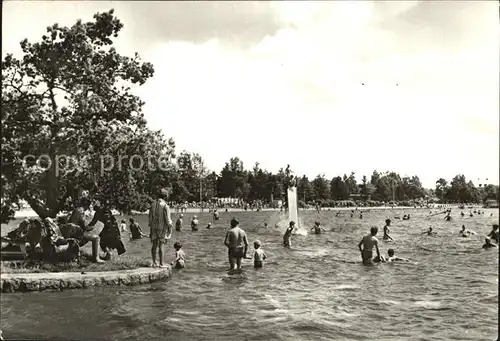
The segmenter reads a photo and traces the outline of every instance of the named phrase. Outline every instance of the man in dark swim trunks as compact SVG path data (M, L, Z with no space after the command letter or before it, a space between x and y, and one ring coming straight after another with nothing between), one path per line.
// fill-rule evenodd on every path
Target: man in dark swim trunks
M371 227L370 233L363 237L361 241L359 242L358 247L361 253L363 264L368 265L373 263L373 248L375 246L378 259L380 259L380 251L378 245L378 239L375 237L378 232L378 227Z
M243 258L247 258L248 240L245 231L240 228L238 220L234 217L231 221L231 227L226 234L224 243L228 249L228 257L230 265L231 270L235 269L235 264L238 270L241 269L241 261Z

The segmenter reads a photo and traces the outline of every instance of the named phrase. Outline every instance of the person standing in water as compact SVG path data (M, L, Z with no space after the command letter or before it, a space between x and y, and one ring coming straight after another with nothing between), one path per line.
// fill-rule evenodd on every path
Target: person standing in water
M244 230L239 227L239 222L235 217L230 221L231 227L227 232L225 238L224 244L228 249L228 257L231 270L235 270L235 265L238 270L241 269L241 263L242 259L247 257L248 245L248 241L247 236Z
M168 195L168 191L166 189L162 189L159 194L157 199L152 202L149 214L149 219L150 237L152 244L151 252L152 260L152 266L157 267L156 258L156 253L158 250L159 262L159 266L164 268L163 261L163 245L165 241L171 238L172 230L172 223L170 209L166 202L166 199Z
M263 266L263 261L266 260L267 257L265 253L261 248L261 242L258 240L254 242L254 249L255 249L253 258L254 260L254 268L262 268Z
M176 225L175 227L176 231L181 231L183 226L183 213L182 215L181 213L176 221Z
M369 234L365 235L359 243L358 247L361 253L362 261L365 265L373 264L373 247L376 247L377 259L381 259L380 255L380 251L378 245L378 239L375 237L378 232L378 227L371 227Z
M174 249L176 250L175 255L175 260L171 262L171 266L175 268L176 269L180 269L185 268L186 259L186 255L182 249L182 244L178 241L174 243Z
M393 241L394 240L389 234L390 230L389 229L390 223L391 225L391 221L390 219L386 219L385 222L386 224L383 229L384 234L383 236L383 240L389 240Z
M291 236L293 231L295 227L295 222L293 221L292 220L289 224L289 226L286 231L283 237L283 243L284 247L291 248Z
M138 223L132 218L129 219L130 224L129 229L130 227L131 239L134 239L132 240L140 239L145 236L145 235L142 230L142 229Z
M192 219L191 224L192 231L198 231L198 227L199 223L198 219L196 215L194 215Z

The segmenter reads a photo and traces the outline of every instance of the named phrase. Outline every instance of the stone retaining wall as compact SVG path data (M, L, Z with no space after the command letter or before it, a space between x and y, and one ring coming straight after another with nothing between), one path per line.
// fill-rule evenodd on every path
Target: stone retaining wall
M83 274L79 272L45 273L0 273L0 286L1 292L17 292L40 291L48 290L55 291L61 291L67 289L78 289L97 286L118 285L122 285L126 286L151 283L157 281L166 279L170 277L172 272L171 266L164 268L141 268L130 270L109 271L97 272L88 272Z

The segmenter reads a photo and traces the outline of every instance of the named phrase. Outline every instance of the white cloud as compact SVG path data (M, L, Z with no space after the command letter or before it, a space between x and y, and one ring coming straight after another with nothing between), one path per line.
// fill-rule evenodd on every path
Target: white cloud
M468 18L477 31L475 43L466 49L453 50L419 41L407 41L404 34L383 28L379 24L404 13L416 6L415 2L389 2L375 6L369 2L272 2L284 27L248 49L237 48L215 38L202 44L177 41L171 41L151 46L139 54L155 65L156 75L139 92L146 102L145 113L152 127L164 130L167 135L175 138L180 149L187 149L201 154L209 167L218 171L231 156L239 156L249 168L257 160L264 167L274 170L289 163L300 174L314 175L323 172L329 177L354 170L360 175L371 174L372 170L393 170L420 176L426 186L431 186L439 176L450 178L460 172L473 179L481 178L498 179L498 21L496 16ZM125 39L119 43L127 47ZM411 52L404 46L413 46Z

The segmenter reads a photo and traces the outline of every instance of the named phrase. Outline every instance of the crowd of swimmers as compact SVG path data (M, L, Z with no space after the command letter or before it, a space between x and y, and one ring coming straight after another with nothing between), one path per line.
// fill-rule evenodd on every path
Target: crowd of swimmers
M231 270L241 269L242 259L253 259L254 268L262 268L267 257L262 247L261 241L257 240L253 243L254 249L252 257L248 257L249 242L245 231L239 225L239 221L233 217L230 222L230 227L225 236L224 243L228 250L228 259ZM402 261L407 262L410 260L396 256L393 248L388 249L387 255L381 255L377 237L378 227L370 227L370 232L362 238L358 245L361 254L362 264L367 264ZM158 203L154 210L150 210L149 225L157 225L161 227L159 233L150 234L152 241L161 244L171 236L172 224L170 217L170 211L164 200ZM178 269L184 268L186 263L186 256L179 241L173 244L175 251L175 258L171 265ZM283 247L292 248L292 236L297 228L296 222L290 221L283 235ZM499 242L498 224L494 224L492 231L487 235L483 249L498 247L491 241ZM131 239L139 239L146 236L135 219L129 218ZM395 241L390 234L391 219L386 219L383 229L383 241ZM310 230L317 234L326 232L319 221L315 221L313 226ZM181 212L175 223L175 231L182 231L184 216ZM193 215L190 225L192 231L198 231L200 223L197 216ZM466 237L477 234L473 231L469 230L463 225L459 236ZM220 220L218 209L212 209L213 220ZM437 234L430 226L423 234L433 236ZM440 213L446 213L445 220L451 220L451 209ZM153 265L155 267L155 256L157 248L152 247ZM120 231L126 231L126 221L122 220ZM160 244L159 252L161 267L163 256ZM405 214L402 220L410 220L410 214ZM213 223L209 222L206 228L210 229ZM158 225L159 217L164 221ZM477 215L485 213L477 210ZM373 256L373 248L376 252L376 257ZM266 222L263 227L269 227ZM362 220L362 211L359 216ZM354 210L350 214L353 216ZM277 223L274 227L279 227Z
M230 223L230 228L226 234L224 243L228 250L228 257L230 269L241 269L242 259L253 259L255 268L261 268L266 257L265 253L261 247L261 242L258 240L254 242L254 252L252 257L247 257L249 245L247 236L244 230L239 227L239 221L234 217ZM378 232L378 227L371 227L370 232L362 238L358 245L360 251L363 264L367 265L377 263L405 262L409 262L408 259L396 256L394 248L389 248L386 255L381 255L379 247L379 242L376 236ZM297 228L297 224L291 220L283 236L283 246L286 248L292 248L292 237L293 233ZM498 224L494 224L492 230L487 237L483 248L498 247L490 241L494 240L498 244L499 238ZM388 241L394 241L390 234L391 219L386 219L383 231L383 240ZM320 221L315 221L314 226L310 229L316 234L320 234L327 231L321 225ZM475 235L475 232L467 229L463 225L459 235L466 236ZM421 234L434 235L438 234L430 226L429 229ZM372 256L374 247L376 252L376 257ZM409 220L409 215L407 215L405 220ZM267 228L267 222L263 225Z

